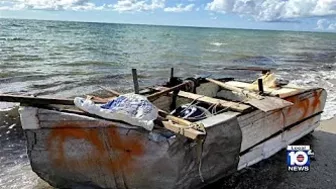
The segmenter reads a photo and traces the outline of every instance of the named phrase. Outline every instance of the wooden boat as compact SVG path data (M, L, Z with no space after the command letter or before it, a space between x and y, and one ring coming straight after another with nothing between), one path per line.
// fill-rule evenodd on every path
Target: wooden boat
M51 105L45 105L43 99L36 100L32 97L21 101L21 106L19 110L22 124L27 140L27 151L33 171L40 177L54 187L63 188L148 188L199 188L270 157L290 144L311 132L319 125L320 117L325 105L327 95L325 90L321 88L301 88L287 84L280 86L274 86L263 83L263 96L271 96L291 102L291 104L281 108L268 111L261 110L244 101L241 95L207 80L203 80L190 91L185 88L174 92L167 92L169 85L151 88L140 91L142 95L156 94L165 89L167 91L151 102L163 111L170 112L174 108L186 103L199 102L200 106L207 108L217 106L214 110L217 114L194 120L178 118L168 114L162 115L162 119L157 121L153 131L148 131L142 128L114 120L108 120L76 110L69 100L49 100L49 104L65 104L69 106ZM218 80L228 85L251 92L258 92L258 85L254 83L248 83L236 81ZM0 100L12 101L8 97L0 96Z

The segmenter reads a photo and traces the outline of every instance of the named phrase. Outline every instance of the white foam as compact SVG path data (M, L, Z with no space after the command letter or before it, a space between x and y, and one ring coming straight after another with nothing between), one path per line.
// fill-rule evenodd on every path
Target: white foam
M20 104L18 103L3 102L0 102L0 111L9 111L15 108Z
M227 44L225 43L215 42L211 42L210 44L215 46L219 46L217 47L222 46Z
M323 114L322 115L321 120L327 120L332 118L336 116L336 71L334 70L324 71L326 70L313 71L309 71L305 70L307 71L296 71L298 72L288 74L288 72L281 72L277 73L281 78L285 79L289 79L291 84L294 84L299 86L310 87L319 87L324 88L327 92L327 98Z

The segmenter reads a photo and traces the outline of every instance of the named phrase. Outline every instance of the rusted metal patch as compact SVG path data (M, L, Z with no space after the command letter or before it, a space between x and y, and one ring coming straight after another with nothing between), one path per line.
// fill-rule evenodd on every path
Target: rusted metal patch
M298 113L301 112L303 112L302 113L299 118L300 119L304 119L304 118L317 112L322 110L321 103L321 95L323 91L322 89L318 90L310 91L306 93L304 93L299 95L286 98L286 100L287 100L294 103L294 105L293 106L288 108L287 110L287 114L295 113L294 112L294 111Z
M49 157L54 167L77 167L88 171L92 170L96 170L98 167L102 169L107 169L113 173L118 172L130 173L136 165L136 157L144 155L144 146L140 138L134 136L130 137L126 136L121 136L117 128L112 127L104 128L94 128L96 129L81 128L77 125L70 126L69 123L64 123L64 125L60 125L51 131L48 138L48 147ZM78 144L82 140L91 145L91 148L78 149L78 151L83 150L88 150L85 152L81 151L78 156L68 156L70 152L65 149L65 144L72 140L78 140ZM77 127L75 128L68 128L70 127ZM75 122L70 124L76 124Z

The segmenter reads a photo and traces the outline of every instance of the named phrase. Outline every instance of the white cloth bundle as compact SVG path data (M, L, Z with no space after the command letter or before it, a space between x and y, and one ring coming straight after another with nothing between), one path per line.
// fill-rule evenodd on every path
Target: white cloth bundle
M158 111L157 107L152 104L146 97L138 94L128 93L130 94L125 94L121 95L115 99L103 105L96 105L93 101L79 97L76 97L74 100L75 105L82 110L99 116L104 118L116 120L120 120L135 126L140 126L150 131L154 128L154 121L157 117Z

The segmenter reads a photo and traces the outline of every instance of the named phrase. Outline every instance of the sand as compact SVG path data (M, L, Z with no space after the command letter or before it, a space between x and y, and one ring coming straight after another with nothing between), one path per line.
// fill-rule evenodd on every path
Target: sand
M317 131L323 131L329 133L335 134L336 136L336 118L331 119L322 121L320 126L315 130Z
M336 117L330 120L322 121L319 127L312 133L294 143L298 145L310 145L315 154L315 158L311 163L311 170L308 172L287 172L286 155L286 150L282 150L272 157L257 164L249 168L243 170L234 175L205 188L246 189L251 189L255 188L258 189L267 188L274 189L301 188L317 189L324 188L336 188L336 130Z

